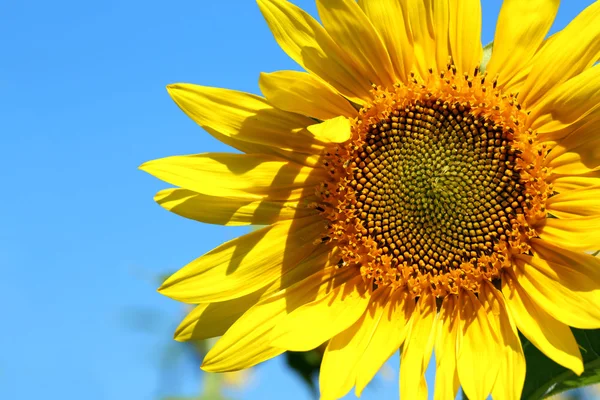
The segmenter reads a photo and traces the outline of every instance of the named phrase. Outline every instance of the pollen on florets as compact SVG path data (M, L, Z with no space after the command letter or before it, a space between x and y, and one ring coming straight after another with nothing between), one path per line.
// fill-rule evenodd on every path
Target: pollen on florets
M330 224L328 236L340 250L343 264L356 268L374 288L388 286L405 288L414 296L419 296L422 290L431 290L437 297L456 292L461 288L477 292L483 279L492 280L498 278L502 268L510 266L512 254L529 252L528 240L535 236L534 224L546 217L545 203L551 189L546 182L547 171L543 168L544 149L538 144L534 132L525 128L526 116L513 95L501 94L494 81L486 83L486 74L457 76L451 65L447 72L387 88L373 87L373 100L361 109L358 116L352 123L352 139L328 152L324 157L332 178L320 191L324 213Z

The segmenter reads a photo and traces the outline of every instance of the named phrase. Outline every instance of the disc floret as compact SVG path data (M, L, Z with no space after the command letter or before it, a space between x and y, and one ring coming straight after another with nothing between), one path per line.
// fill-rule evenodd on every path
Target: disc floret
M405 288L415 297L427 289L437 296L455 293L461 288L477 292L483 279L490 281L499 278L501 269L510 266L512 255L529 252L528 240L536 236L534 226L547 216L544 205L551 190L545 179L548 172L542 167L546 149L537 143L535 132L525 128L527 117L513 95L505 95L476 70L472 75L457 76L455 68L450 65L447 71L421 80L414 77L408 84L400 83L391 88L373 87L373 100L362 108L352 124L352 139L323 156L332 179L320 189L323 212L330 222L328 237L340 250L343 266L357 269L374 290L379 287Z

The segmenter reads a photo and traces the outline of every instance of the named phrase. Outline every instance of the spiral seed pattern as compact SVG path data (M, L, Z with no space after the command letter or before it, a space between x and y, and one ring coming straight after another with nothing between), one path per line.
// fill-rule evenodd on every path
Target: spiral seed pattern
M356 153L350 164L355 175L349 180L357 201L351 206L364 229L358 233L358 239L364 236L374 240L382 253L391 257L393 265L406 264L417 266L423 272L434 270L437 274L460 268L461 264L492 252L495 243L507 240L507 233L516 214L523 213L524 187L516 170L516 152L511 145L511 134L495 123L474 115L469 107L459 104L450 104L438 100L416 101L410 106L390 112L389 117L369 126L363 147Z

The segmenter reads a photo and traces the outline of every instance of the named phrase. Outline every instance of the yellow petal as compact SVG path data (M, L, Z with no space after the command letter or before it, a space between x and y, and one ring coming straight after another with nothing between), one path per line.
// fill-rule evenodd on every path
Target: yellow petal
M457 371L456 348L457 341L459 312L457 300L454 295L448 295L444 299L440 308L439 319L437 327L435 350L436 364L436 375L434 393L434 400L455 399L460 385Z
M251 307L258 302L265 289L254 292L245 296L227 301L215 303L205 303L197 305L184 319L179 325L175 332L175 340L179 341L196 340L201 340L218 336L222 336L233 323L238 319Z
M570 326L582 329L594 329L600 327L600 291L600 287L594 291L579 291L573 290L560 281L556 280L556 275L546 261L536 256L525 256L521 255L516 261L515 275L520 285L534 302L554 318L561 322ZM543 271L549 272L547 276Z
M293 202L271 201L267 199L261 200L215 197L197 193L186 189L166 189L157 193L154 199L159 205L172 212L183 217L206 223L234 226L247 225L268 225L278 221L315 215L319 212L313 208L307 207L308 199Z
M582 114L582 118L577 117L574 122L568 122L564 125L557 121L558 130L549 125L551 130L542 132L538 136L538 140L543 143L555 153L546 159L546 163L550 162L553 157L559 156L561 152L565 152L570 151L563 148L563 146L578 147L583 142L593 140L591 137L586 137L585 133L589 131L600 119L600 107L596 107ZM533 122L531 119L529 123Z
M450 39L451 35L450 28L450 19L455 16L455 14L452 9L453 5L451 1L431 1L432 13L432 17L435 41L437 68L438 71L444 71L447 67L449 58L452 54L452 50L450 44Z
M459 72L467 73L471 73L479 66L482 57L481 30L482 23L481 6L480 0L450 0L449 39L453 60Z
M600 135L596 134L597 127L600 120L600 107L597 111L587 116L573 126L565 129L558 135L552 132L552 139L558 141L546 158L546 165L552 168L552 173L560 175L576 175L589 173L600 168ZM566 135L564 138L559 136Z
M197 305L180 324L175 333L175 339L179 341L186 341L191 339L199 340L223 335L230 326L262 298L270 296L290 286L324 270L331 260L338 261L335 257L336 249L323 248L316 251L292 269L286 272L269 285L257 291L235 299L214 303L205 303Z
M551 175L550 179L554 188L554 190L560 193L586 188L600 186L600 171L595 171L589 173L576 176L566 175Z
M404 341L408 327L408 323L415 309L415 301L409 297L406 291L400 289L393 292L390 298L385 304L383 312L371 339L360 361L356 379L356 395L360 396L363 390L393 353L397 352Z
M515 76L511 80L509 84L504 86L504 90L508 92L518 94L525 83L533 67L533 65L529 62L516 72ZM534 54L538 53L556 37L556 33L546 38L542 43Z
M495 289L490 281L483 281L479 297L499 339L502 347L500 358L500 366L497 378L492 389L492 398L497 399L516 400L520 399L525 379L526 366L525 359L522 347L515 324L507 310L502 293Z
M339 249L335 247L323 246L319 246L312 254L303 260L295 267L286 271L276 279L273 283L269 285L263 297L283 290L313 275L323 271L331 265L337 264L340 258L339 253Z
M342 143L351 138L351 124L347 117L339 116L314 125L309 126L308 129L314 136L333 143Z
M532 108L528 119L528 123L532 129L537 130L543 140L547 140L548 133L562 130L581 120L588 115L600 108L600 64L583 72L557 87L544 96L536 106Z
M518 98L521 103L528 107L532 106L553 88L579 74L591 66L597 61L600 54L600 9L600 2L595 2L582 12L566 27L560 32L556 34L552 41L542 48L531 61L533 68L521 90Z
M282 154L289 154L292 152L274 148L271 146L240 140L237 138L230 136L224 135L211 128L205 126L204 130L219 141L240 151L248 154L259 153L276 156L282 156ZM292 153L301 155L300 154L306 157L309 155L301 153Z
M600 287L600 258L581 252L568 250L552 244L540 239L532 239L530 243L534 251L535 259L535 267L548 276L560 282L566 287L575 291L586 292L597 291Z
M341 116L353 117L357 115L357 110L330 85L318 78L308 73L296 71L278 71L271 73L261 73L259 83L261 91L265 96L269 103L282 110L301 114L323 120Z
M389 297L389 289L381 289L373 293L370 304L365 312L352 326L333 337L326 348L320 368L319 380L320 384L321 400L338 399L347 394L354 384L357 372L360 367L360 361L383 313L385 305Z
M375 84L390 87L395 83L394 72L390 58L378 34L368 18L354 0L316 0L317 6L322 23L335 42L345 51L348 57L359 70L363 79Z
M202 367L205 371L214 372L223 372L244 369L281 354L285 350L271 346L270 334L274 328L287 315L303 305L326 295L332 290L345 283L349 278L354 276L354 271L347 269L339 269L334 265L329 265L322 270L275 293L262 299L239 318L217 342L205 357Z
M360 275L335 289L331 290L328 294L310 303L304 305L288 315L278 324L271 334L272 346L292 351L306 351L314 349L356 322L364 312L369 302L370 294L367 293L367 286Z
M436 54L435 30L433 26L434 22L432 0L425 1L421 0L407 0L403 3L408 23L412 35L414 54L414 66L417 72L423 77L428 76L430 67L435 70L437 65Z
M551 243L573 250L586 251L600 249L600 216L593 216L591 217L581 217L565 219L553 218L547 218L542 226L537 229L540 238Z
M162 294L180 301L192 303L201 303L215 301L224 301L240 297L264 287L289 270L295 268L299 262L311 253L317 245L314 241L322 236L325 231L324 220L319 216L297 220L283 221L237 238L223 244L201 257L193 261L168 278L159 289Z
M407 82L411 70L413 65L412 36L408 25L406 10L403 9L403 2L395 0L359 0L358 4L363 10L377 31L387 50L389 55L398 81Z
M575 123L570 125L564 129L544 135L544 141L550 141L554 142L550 152L545 159L547 164L566 153L571 152L578 152L589 143L595 143L597 139L595 134L597 125L600 120L600 108L595 108L593 111ZM545 139L547 136L551 136L550 140Z
M531 59L543 42L553 22L559 7L560 0L531 0L527 1L517 0L505 0L502 4L496 27L492 56L487 66L487 73L493 78L498 76L499 87L510 87L519 71L527 68Z
M567 152L557 157L548 164L552 169L552 173L559 175L582 175L587 173L596 171L600 169L600 137L594 135L594 139L582 144L582 147L571 152Z
M562 219L567 218L591 216L600 215L600 201L597 200L600 198L600 186L578 189L555 195L548 199L546 207L551 214Z
M528 340L547 356L559 364L579 375L583 372L583 365L579 348L569 327L553 318L531 300L515 278L513 272L505 270L502 280L502 291L508 308L518 328Z
M427 386L424 375L426 369L430 360L435 341L436 313L436 303L435 296L429 293L425 293L418 301L417 308L413 314L410 323L410 330L406 338L401 356L400 371L400 399L407 399L422 400L427 399Z
M302 165L312 167L320 165L320 154L307 154L298 152L250 142L242 141L232 137L221 134L213 129L204 126L204 130L221 142L226 144L246 154L262 154L276 157Z
M149 161L140 166L141 169L166 182L195 192L212 196L235 197L260 199L266 196L273 200L284 200L314 195L314 187L325 179L326 174L324 170L306 167L274 157L256 154L207 153L198 155L175 156Z
M497 337L481 303L470 290L462 290L459 295L459 329L457 345L457 369L460 382L465 393L469 399L478 400L485 400L488 396L497 377L500 365L501 352Z
M388 19L395 18L390 21L391 25L398 24L397 33L402 40L400 44L404 47L403 52L408 53L414 48L414 54L406 54L405 58L409 61L405 66L407 73L414 72L425 78L429 75L429 69L433 72L446 69L451 53L449 42L449 30L452 5L446 1L436 1L428 0L424 1L410 0L403 2L394 2L389 0L383 3L396 3L393 7L387 4L381 5L382 14L386 14ZM392 9L397 8L394 12L399 15L390 14L387 10L388 7ZM378 0L370 0L370 2L378 3ZM408 31L403 34L401 29Z
M313 122L310 118L276 109L264 99L252 94L225 89L186 84L168 85L168 92L180 108L193 120L201 126L213 129L225 136L229 136L239 140L271 146L287 150L299 151L310 154L322 149L322 145L311 138L305 128Z
M296 6L284 0L256 0L276 40L283 50L295 61L308 71L313 73L334 87L347 98L359 104L371 98L370 92L371 88L370 82L362 77L361 73L352 65L342 49L333 40L321 25L308 14Z

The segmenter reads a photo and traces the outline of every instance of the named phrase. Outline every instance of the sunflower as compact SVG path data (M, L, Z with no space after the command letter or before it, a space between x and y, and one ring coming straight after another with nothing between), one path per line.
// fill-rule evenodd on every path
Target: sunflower
M469 399L519 399L525 380L525 361L518 331L553 361L581 375L583 368L581 354L570 328L600 328L600 261L585 252L600 248L600 136L597 132L600 113L600 25L600 1L590 5L563 30L547 38L559 5L559 0L504 0L500 13L490 60L482 63L480 0L316 0L321 23L286 0L258 0L258 5L281 48L307 72L281 71L260 75L260 88L264 97L236 91L185 84L169 85L168 92L180 108L207 132L241 152L177 156L146 162L141 169L177 187L159 192L155 199L161 206L181 216L207 223L230 225L266 225L220 246L175 272L159 289L162 294L196 306L178 328L174 337L180 341L221 336L202 363L205 371L231 371L247 368L287 351L306 351L327 343L319 376L322 399L339 399L354 387L358 396L391 354L400 351L400 396L403 400L428 398L424 372L434 351L436 364L435 399L454 399L460 385Z

